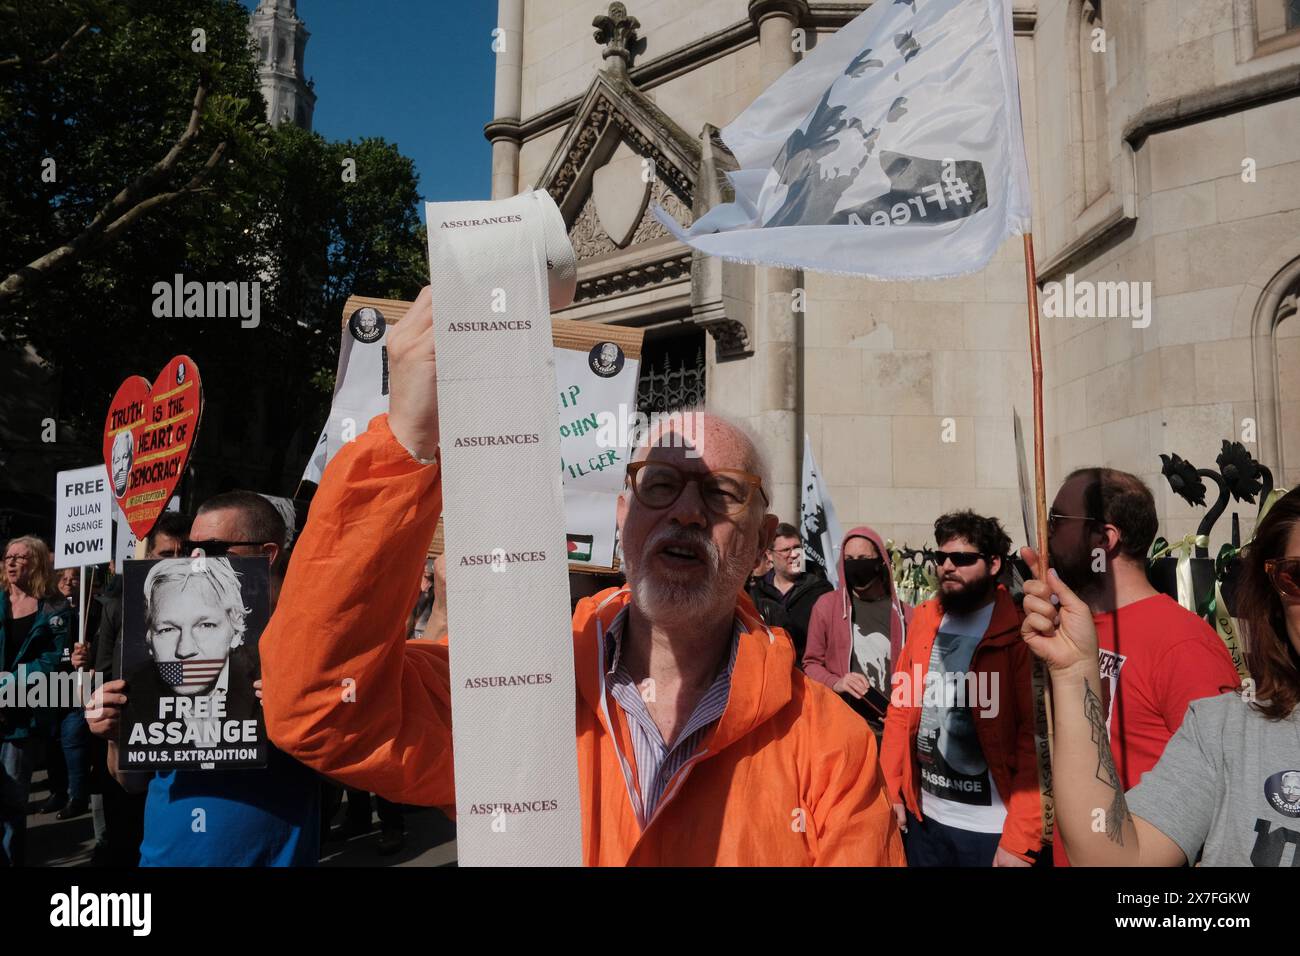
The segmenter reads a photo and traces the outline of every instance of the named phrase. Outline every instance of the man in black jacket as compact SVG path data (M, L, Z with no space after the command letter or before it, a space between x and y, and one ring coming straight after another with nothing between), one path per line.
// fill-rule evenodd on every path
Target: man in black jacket
M794 643L797 661L801 664L805 648L809 623L813 607L821 596L834 590L830 583L817 574L800 571L802 542L799 531L792 524L782 523L777 527L772 545L767 552L772 562L772 570L754 582L749 594L768 626L784 628Z

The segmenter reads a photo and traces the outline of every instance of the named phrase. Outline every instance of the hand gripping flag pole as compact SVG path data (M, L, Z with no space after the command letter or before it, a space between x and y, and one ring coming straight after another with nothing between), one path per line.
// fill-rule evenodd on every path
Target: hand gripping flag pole
M1039 580L1046 580L1048 571L1048 514L1046 502L1044 411L1043 406L1043 372L1036 269L1032 233L1026 230L1023 239L1026 279L1033 408L1036 529L1035 546L1037 565L1032 571ZM1054 827L1054 798L1052 788L1052 771L1054 752L1053 708L1050 684L1043 661L1035 656L1033 660L1032 687L1034 698L1040 791L1043 808L1043 837L1045 842L1051 840ZM1041 742L1045 737L1047 753L1043 755Z

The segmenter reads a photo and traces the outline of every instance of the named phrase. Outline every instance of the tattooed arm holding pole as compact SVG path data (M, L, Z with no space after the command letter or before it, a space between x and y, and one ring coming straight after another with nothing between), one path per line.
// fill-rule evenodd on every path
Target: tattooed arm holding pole
M1097 638L1090 608L1052 572L1048 571L1048 580L1025 581L1023 637L1031 650L1048 664L1052 686L1055 732L1053 769L1057 824L1075 865L1104 866L1180 866L1186 859L1179 845L1147 821L1130 813L1110 748L1098 662ZM1037 554L1027 548L1020 552L1030 568L1038 568Z

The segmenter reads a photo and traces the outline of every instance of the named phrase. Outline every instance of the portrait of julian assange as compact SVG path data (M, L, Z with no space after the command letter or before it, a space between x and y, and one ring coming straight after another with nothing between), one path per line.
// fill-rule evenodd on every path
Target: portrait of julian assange
M128 486L130 473L134 457L134 440L131 431L123 431L118 433L113 442L112 449L112 477L115 496L119 499L125 494Z
M124 716L121 745L124 753L148 751L143 766L252 766L265 757L265 735L255 683L261 675L257 643L269 617L270 571L268 559L231 556L126 562L124 580L124 624L121 671L128 683L128 704Z

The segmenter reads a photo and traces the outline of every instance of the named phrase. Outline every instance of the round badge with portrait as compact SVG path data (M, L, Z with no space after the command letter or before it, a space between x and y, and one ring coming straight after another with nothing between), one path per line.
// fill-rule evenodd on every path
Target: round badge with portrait
M1294 818L1300 817L1300 769L1292 769L1276 773L1267 778L1264 785L1265 798L1272 809L1286 816Z
M380 311L372 307L363 307L356 310L349 319L348 324L349 330L354 339L365 344L370 344L376 342L383 336L386 325L384 317Z
M602 342L594 346L589 353L589 365L593 373L604 378L614 377L621 371L625 363L625 357L622 349L614 342Z

